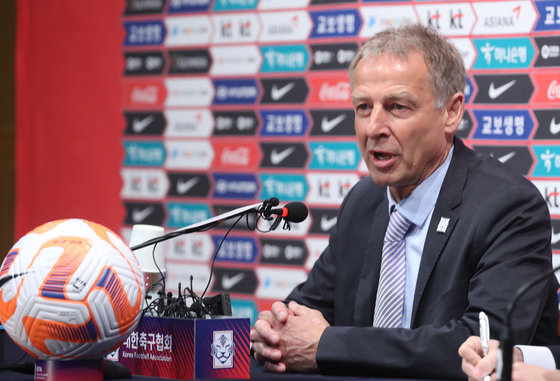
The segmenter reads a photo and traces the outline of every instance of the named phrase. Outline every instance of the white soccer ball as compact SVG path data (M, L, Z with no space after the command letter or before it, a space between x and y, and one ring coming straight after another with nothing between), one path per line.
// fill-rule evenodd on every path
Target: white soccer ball
M54 221L41 225L21 238L11 249L4 260L0 269L0 282L7 280L0 288L0 320L9 336L28 353L39 359L71 359L99 357L119 347L136 326L139 321L144 294L142 271L134 254L118 235L101 225L80 218Z

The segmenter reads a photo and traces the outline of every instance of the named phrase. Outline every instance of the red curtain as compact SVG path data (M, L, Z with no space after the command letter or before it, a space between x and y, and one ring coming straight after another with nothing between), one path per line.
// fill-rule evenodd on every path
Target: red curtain
M16 98L16 190L15 235L17 239L35 227L50 220L75 217L88 219L104 225L118 232L124 213L119 197L122 184L119 170L123 155L120 137L124 128L124 120L120 113L121 75L123 68L121 49L124 33L121 23L124 2L112 0L83 1L69 0L46 1L42 0L18 0L15 70Z

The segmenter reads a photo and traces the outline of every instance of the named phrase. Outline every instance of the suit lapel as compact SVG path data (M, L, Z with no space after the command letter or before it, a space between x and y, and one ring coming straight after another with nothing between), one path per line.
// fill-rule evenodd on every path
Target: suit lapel
M468 150L459 139L455 139L454 154L439 194L429 226L423 251L417 281L413 305L411 327L415 326L416 311L421 300L430 277L439 257L442 253L446 243L454 229L459 217L454 210L462 201L462 193L467 176L468 166Z
M371 325L373 321L373 315L377 290L376 286L379 280L381 260L381 256L383 245L383 240L389 219L388 206L386 195L383 201L377 208L369 236L367 247L356 294L356 302L354 308L354 324L358 326L364 326Z

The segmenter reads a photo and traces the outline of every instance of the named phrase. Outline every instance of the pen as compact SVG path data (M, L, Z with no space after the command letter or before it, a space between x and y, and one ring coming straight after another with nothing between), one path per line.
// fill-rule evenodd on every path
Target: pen
M481 343L483 355L484 358L488 353L488 345L490 336L489 325L489 321L487 315L482 311L480 311L479 316L479 327ZM484 381L490 381L491 377L488 375L484 377Z

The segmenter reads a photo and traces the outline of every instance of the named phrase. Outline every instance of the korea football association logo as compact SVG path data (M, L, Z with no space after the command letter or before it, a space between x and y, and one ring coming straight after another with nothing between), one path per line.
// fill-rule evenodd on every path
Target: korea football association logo
M211 352L213 360L213 368L233 368L233 360L235 353L235 348L233 338L233 331L229 330L230 331L213 331L213 342L211 346Z

